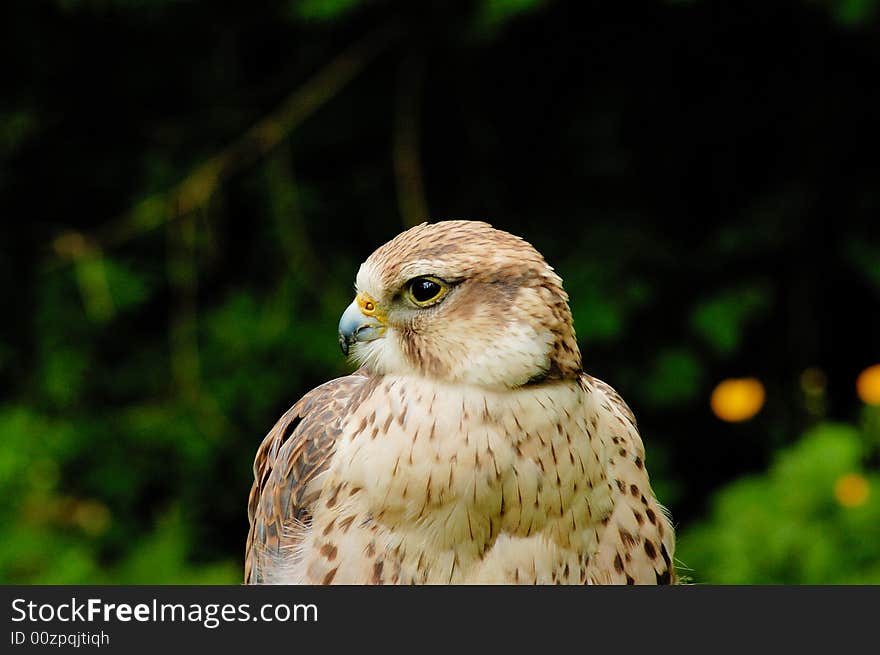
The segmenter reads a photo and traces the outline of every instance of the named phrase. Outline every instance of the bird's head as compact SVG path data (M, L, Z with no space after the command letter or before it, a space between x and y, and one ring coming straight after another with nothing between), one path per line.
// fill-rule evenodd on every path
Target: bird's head
M410 228L376 250L361 266L356 279L356 298L343 314L339 326L339 342L344 353L369 370L379 374L416 374L448 382L511 388L545 378L574 377L580 372L581 362L567 299L561 280L536 249L520 238L477 221L444 221Z

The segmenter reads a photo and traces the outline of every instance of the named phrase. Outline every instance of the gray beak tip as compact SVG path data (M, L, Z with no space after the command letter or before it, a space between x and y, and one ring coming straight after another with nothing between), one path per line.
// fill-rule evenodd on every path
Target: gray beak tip
M381 337L384 332L384 325L374 317L364 315L355 300L347 307L340 320L338 330L338 342L344 355L348 356L352 345L358 342L370 341Z

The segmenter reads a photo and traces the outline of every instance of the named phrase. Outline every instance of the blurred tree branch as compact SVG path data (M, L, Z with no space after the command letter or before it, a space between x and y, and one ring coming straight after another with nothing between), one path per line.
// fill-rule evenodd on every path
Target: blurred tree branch
M255 124L234 142L197 166L171 189L146 197L117 219L98 229L94 234L82 237L97 247L105 249L128 241L163 224L174 220L206 205L221 183L234 174L258 161L272 150L306 119L332 98L392 42L399 29L395 24L375 31L349 47L283 100L276 110ZM50 270L76 258L76 252L64 246L72 238L71 232L60 234L53 242L53 255L49 258L46 268Z
M54 245L57 253L61 256L74 262L74 271L84 308L90 320L100 323L112 318L115 310L112 295L109 290L101 247L90 239L79 233L69 232L56 238Z

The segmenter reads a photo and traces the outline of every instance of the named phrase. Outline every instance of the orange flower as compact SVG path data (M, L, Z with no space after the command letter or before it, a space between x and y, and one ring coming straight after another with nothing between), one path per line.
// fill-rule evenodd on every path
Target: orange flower
M858 395L864 403L872 405L880 405L880 363L867 368L861 372L857 379L856 386Z
M721 381L713 391L710 400L711 409L719 419L729 422L741 422L752 418L760 411L765 401L765 392L763 384L755 378L732 378Z
M839 504L845 507L855 507L864 504L867 500L870 491L868 481L861 475L855 473L852 473L841 476L835 483L834 488L834 494L836 499Z

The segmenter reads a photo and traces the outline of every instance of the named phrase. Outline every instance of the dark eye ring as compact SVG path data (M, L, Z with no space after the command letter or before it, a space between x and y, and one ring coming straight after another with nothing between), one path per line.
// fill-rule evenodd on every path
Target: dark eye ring
M424 306L439 300L445 293L447 289L446 285L441 280L431 277L418 277L409 281L407 285L407 289L410 299L417 305Z

